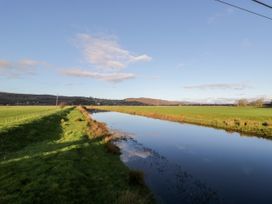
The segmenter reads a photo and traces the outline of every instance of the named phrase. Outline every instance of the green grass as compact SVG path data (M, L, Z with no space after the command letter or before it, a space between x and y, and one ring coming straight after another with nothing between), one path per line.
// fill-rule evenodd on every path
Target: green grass
M60 110L60 108L55 106L0 106L0 131L9 128L35 120L51 114Z
M244 133L251 134L255 134L260 136L271 137L272 135L272 108L239 107L229 107L221 106L217 107L211 106L99 106L94 108L122 112L147 116L157 118L181 122L185 122L220 128L228 130L237 131Z
M88 130L87 122L78 109L67 108L63 110L55 112L45 116L0 132L1 147L0 162L0 203L148 203L153 202L146 187L142 186L132 185L129 182L129 170L120 160L119 156L107 153L104 141L100 138L94 138Z

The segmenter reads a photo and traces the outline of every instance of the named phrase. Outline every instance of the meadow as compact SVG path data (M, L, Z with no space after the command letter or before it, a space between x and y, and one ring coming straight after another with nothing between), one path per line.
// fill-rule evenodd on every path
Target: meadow
M13 128L18 125L33 121L48 115L55 113L55 112L60 111L59 107L51 106L0 106L0 131L2 131L10 127Z
M88 113L81 108L67 107L62 109L57 107L0 107L1 126L0 127L0 203L152 203L153 201L149 191L144 185L136 182L131 182L131 175L135 172L126 167L121 161L118 154L113 154L107 150L107 143L104 138L105 130L98 131L98 128L104 127L88 117Z
M268 137L268 138L272 137L272 108L241 107L213 106L91 106L90 109L96 109L114 111L145 116L155 118L168 120L172 121L190 123L200 125L213 127L217 128L221 128L230 131L235 131L247 134L251 134L259 136Z

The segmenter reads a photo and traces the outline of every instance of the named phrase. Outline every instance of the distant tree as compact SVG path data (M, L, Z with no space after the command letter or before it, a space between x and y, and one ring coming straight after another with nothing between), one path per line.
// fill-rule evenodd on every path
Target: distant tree
M264 99L262 98L260 98L252 102L252 105L256 107L263 107L264 103Z
M237 106L242 107L244 107L248 105L249 103L247 99L241 99L237 101Z

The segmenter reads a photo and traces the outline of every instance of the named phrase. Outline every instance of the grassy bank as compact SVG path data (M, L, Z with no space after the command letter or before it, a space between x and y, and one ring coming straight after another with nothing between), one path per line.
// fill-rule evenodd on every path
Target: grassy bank
M220 106L222 107L200 106L99 106L95 107L89 107L92 108L97 108L97 109L114 111L140 115L155 118L173 121L190 123L195 124L219 128L231 131L235 131L247 134L251 134L271 138L272 136L272 108L239 107L228 107Z
M81 113L79 109L65 108L67 109L57 111L36 120L12 127L0 132L1 147L0 162L0 203L148 203L152 202L148 191L144 185L134 184L130 184L130 171L120 160L117 154L108 153L106 147L107 143L104 138L99 136L99 134L107 134L106 129L100 129L103 125L88 119Z

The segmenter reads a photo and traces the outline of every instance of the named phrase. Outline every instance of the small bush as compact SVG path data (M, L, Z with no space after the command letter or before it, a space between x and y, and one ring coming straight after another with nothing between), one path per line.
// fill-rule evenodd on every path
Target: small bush
M229 120L225 120L224 123L225 125L231 127L237 125L239 125L240 121L237 119L233 119L235 120L231 119Z
M235 119L234 122L236 126L240 126L241 123L239 119Z
M272 122L271 122L266 121L261 124L264 126L272 126Z
M129 173L129 183L133 185L144 185L144 173L140 171L136 170L130 170Z
M106 145L107 152L114 154L121 154L120 149L120 148L110 142L107 142Z

